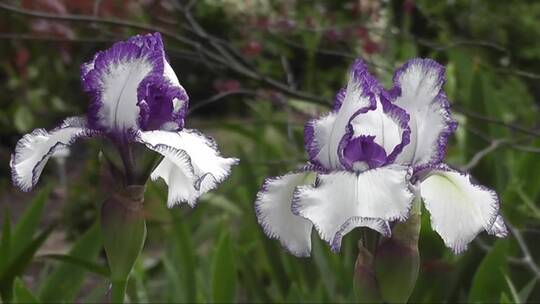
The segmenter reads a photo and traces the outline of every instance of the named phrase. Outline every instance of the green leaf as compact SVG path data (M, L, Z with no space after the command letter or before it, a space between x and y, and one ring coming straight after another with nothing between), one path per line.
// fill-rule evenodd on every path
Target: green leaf
M23 249L19 255L12 258L9 263L6 267L0 274L0 289L2 293L9 292L12 288L13 281L15 277L21 274L25 269L31 261L33 257L36 252L47 238L54 228L53 224L43 231L31 242Z
M51 187L47 186L40 191L33 200L29 207L22 216L15 226L11 239L12 240L11 247L12 257L18 256L31 241L39 225L45 203L50 195Z
M24 106L19 106L15 112L13 120L14 120L14 125L17 130L21 133L25 133L31 129L34 123L34 116L33 114L28 107Z
M498 240L495 244L492 249L484 258L478 268L474 276L471 289L469 295L469 303L491 303L500 301L500 291L508 291L505 275L507 267L508 242L505 240Z
M504 292L502 292L500 296L500 299L498 303L505 304L513 304L516 303L512 301L508 295Z
M169 284L169 298L166 300L169 302L182 302L185 296L184 291L184 285L180 279L178 274L178 270L174 264L167 255L162 258L162 261L165 272L166 277ZM174 286L178 286L180 288L174 288Z
M212 302L229 303L235 302L236 286L236 263L231 242L229 232L224 232L221 236L214 254L212 264L211 287Z
M38 299L34 296L30 290L28 289L20 279L21 278L16 278L14 284L14 294L13 292L14 298L14 303L39 303Z
M174 264L178 266L179 270L177 273L180 277L184 292L184 302L195 302L196 298L197 286L195 276L195 254L190 233L189 232L183 219L176 212L171 212L173 219L173 223L174 235L173 239L175 246L175 252L178 259Z
M49 259L58 261L75 266L82 268L86 271L105 277L110 277L110 272L106 266L102 265L76 257L76 256L60 254L50 254L46 255L42 255L40 258Z
M4 218L4 222L2 234L2 238L0 241L0 274L6 266L9 259L11 247L11 222L9 212L6 212Z
M44 302L73 302L83 283L85 276L85 271L91 271L89 268L97 271L98 267L86 267L75 261L86 261L83 263L94 264L91 261L95 260L102 246L99 226L96 222L73 246L68 255L69 258L63 258L64 263L60 264L43 282L39 291L39 298Z
M532 291L536 284L538 279L535 277L524 287L520 290L518 295L521 302L523 303L527 303L527 301Z
M211 193L207 193L200 199L202 200L206 200L212 205L218 208L220 208L224 211L231 214L231 215L238 216L242 216L243 212L238 206L239 205L235 204L231 201L225 196L220 194Z
M512 297L512 303L522 304L520 303L522 303L520 299L517 291L514 284L513 283L508 275L506 275L504 276Z

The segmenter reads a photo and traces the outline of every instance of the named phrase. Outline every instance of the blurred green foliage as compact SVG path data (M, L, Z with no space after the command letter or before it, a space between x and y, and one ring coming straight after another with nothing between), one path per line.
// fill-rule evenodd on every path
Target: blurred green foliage
M306 160L303 144L303 124L311 117L327 111L334 94L344 84L347 68L355 57L365 57L373 71L389 88L393 70L410 57L431 57L447 66L446 90L460 126L449 146L447 160L452 166L471 169L473 176L500 193L504 217L522 237L523 244L513 236L499 241L482 234L463 255L454 256L430 228L429 214L423 209L420 242L421 269L411 302L438 302L523 303L540 301L539 270L530 265L540 264L540 130L538 110L540 94L540 2L530 0L492 1L428 1L268 1L196 1L192 13L203 27L238 52L239 61L297 91L307 92L326 101L322 103L290 93L260 78L247 76L224 63L210 62L172 37L166 37L166 49L195 109L187 120L188 127L195 127L215 136L224 154L242 159L228 180L215 191L203 197L195 209L184 206L166 209L166 188L162 182L149 184L146 200L148 239L127 287L130 302L354 302L353 273L360 234L356 231L345 237L341 253L335 254L314 235L312 258L295 258L284 251L275 240L268 240L256 220L252 204L264 177L283 174ZM65 169L51 160L41 179L55 185L51 196L47 187L24 197L11 186L8 162L15 143L25 133L37 127L51 128L64 117L84 112L88 101L79 87L79 65L90 58L94 52L140 31L132 28L96 22L64 22L47 19L49 30L35 26L39 19L1 9L0 14L0 170L5 173L0 181L0 210L3 220L0 248L0 291L19 302L103 302L109 289L101 241L95 225L100 203L104 198L99 181L98 141L76 145ZM129 20L190 37L184 13L175 5L184 1L149 1L145 4L114 0L103 4L96 17ZM92 9L74 5L85 1L39 1L43 6L28 6L28 1L2 1L12 6L58 14L74 13L92 15ZM39 248L50 234L54 222L64 241L51 252ZM207 40L193 37L204 48L211 48ZM67 171L67 180L63 185L58 176ZM64 5L64 10L51 8L51 3ZM230 93L224 98L208 99L217 94ZM239 88L255 94L234 94Z

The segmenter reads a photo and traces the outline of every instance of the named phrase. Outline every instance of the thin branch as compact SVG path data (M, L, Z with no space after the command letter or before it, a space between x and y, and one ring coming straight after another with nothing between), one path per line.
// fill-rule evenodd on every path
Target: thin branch
M540 137L540 132L518 125L510 123L505 122L499 119L483 115L478 113L472 112L459 105L455 104L452 106L459 112L466 116L481 120L485 122L503 126L509 129L526 134L536 137Z
M520 231L514 227L508 224L507 225L508 227L514 236L523 254L523 262L527 265L530 270L535 276L535 277L540 279L540 268L535 262L532 256L527 244L524 239Z
M121 26L133 28L151 32L159 32L164 36L178 41L195 49L200 54L216 62L223 64L232 70L246 77L260 81L290 96L299 98L327 106L329 102L326 98L310 94L310 93L292 89L286 84L280 82L268 76L249 69L240 64L224 49L215 42L211 44L217 49L220 54L216 54L203 47L200 43L171 31L158 26L154 26L141 23L124 20L109 18L99 18L94 16L66 14L64 15L53 14L20 8L0 2L0 8L4 9L11 12L33 17L65 21L84 22L91 22ZM204 32L199 31L199 35L212 41L213 37Z
M181 36L162 28L141 23L124 20L113 18L102 18L94 16L84 15L63 14L63 15L49 13L33 10L28 10L4 3L0 2L0 8L14 13L39 18L78 22L91 22L114 25L133 28L148 31L159 31L164 35L196 48L197 42Z
M480 161L486 156L490 153L494 151L498 148L504 144L508 142L508 140L506 139L498 139L491 141L490 145L487 147L477 152L468 163L460 168L464 171L469 171L476 166L477 166Z
M31 40L38 41L59 42L63 42L86 43L108 43L117 41L111 38L76 38L58 37L38 35L33 34L11 33L0 33L0 39L11 40Z
M250 90L237 90L233 91L225 92L214 95L207 99L194 103L190 108L188 112L189 115L198 109L218 101L226 97L233 95L250 95L255 96L259 95L256 91Z

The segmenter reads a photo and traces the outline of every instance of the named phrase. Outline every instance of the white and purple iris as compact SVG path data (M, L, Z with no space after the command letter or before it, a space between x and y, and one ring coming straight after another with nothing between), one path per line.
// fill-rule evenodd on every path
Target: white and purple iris
M368 227L388 237L393 222L407 220L414 199L420 196L431 215L432 227L455 253L461 253L482 229L498 237L506 237L507 231L499 211L499 199L494 191L474 183L469 174L456 171L443 163L448 137L455 131L457 124L451 117L448 100L443 90L445 68L430 59L412 59L398 69L393 77L393 88L387 90L370 74L362 60L357 60L352 66L347 86L338 92L331 112L320 118L308 122L305 127L305 146L309 156L309 163L300 169L282 176L266 179L257 197L255 205L258 220L269 237L278 239L287 250L298 256L309 256L311 249L311 233L314 226L322 239L328 242L334 251L339 251L343 236L357 227Z
M81 68L81 78L84 91L90 95L91 100L87 117L72 117L65 120L57 127L50 131L37 129L23 137L17 144L11 159L12 177L14 184L23 191L28 191L35 186L47 161L57 149L74 143L77 139L101 136L111 140L120 151L126 151L129 145L142 144L164 157L151 174L152 181L161 178L168 184L168 207L185 201L193 208L198 197L214 188L229 175L231 166L237 163L237 158L222 158L214 140L193 129L184 129L184 120L188 106L188 97L166 57L160 33L135 36L126 41L116 43L109 49L97 53L90 62L83 64ZM130 157L121 152L123 158Z

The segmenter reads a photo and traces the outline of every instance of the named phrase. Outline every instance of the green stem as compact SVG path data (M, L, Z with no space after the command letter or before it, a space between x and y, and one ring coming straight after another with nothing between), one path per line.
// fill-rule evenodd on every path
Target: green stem
M126 291L127 279L125 280L113 280L112 282L111 303L124 303L125 291Z
M378 239L378 233L369 229L370 228L364 228L363 231L364 242L364 246L370 253L375 254L375 251L377 247Z

